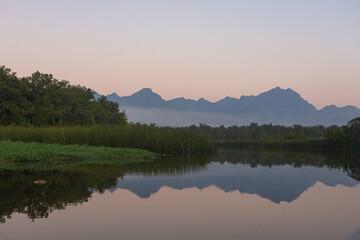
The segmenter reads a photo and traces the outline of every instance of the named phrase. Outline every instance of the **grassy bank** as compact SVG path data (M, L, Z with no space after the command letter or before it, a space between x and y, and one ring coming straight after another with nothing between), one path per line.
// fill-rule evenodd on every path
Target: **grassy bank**
M214 149L214 145L210 141L208 137L198 132L183 128L178 128L162 127L143 125L127 125L125 126L101 126L83 127L79 126L69 127L44 127L40 128L28 127L15 127L11 126L5 127L0 127L0 140L4 141L8 140L13 141L33 142L44 143L54 143L67 145L72 144L96 146L119 147L145 149L152 152L170 154L206 154L210 152Z
M86 163L91 164L113 164L122 165L134 162L145 162L155 160L155 154L145 150L122 148L98 147L71 145L48 144L40 143L30 143L18 142L2 141L0 144L0 169L51 169L62 165L71 164L82 164Z
M325 151L334 150L341 150L341 146L336 145L326 139L322 138L305 138L303 139L270 139L248 140L223 140L213 141L217 146L221 147L242 149L255 150L267 149L282 150L321 150Z

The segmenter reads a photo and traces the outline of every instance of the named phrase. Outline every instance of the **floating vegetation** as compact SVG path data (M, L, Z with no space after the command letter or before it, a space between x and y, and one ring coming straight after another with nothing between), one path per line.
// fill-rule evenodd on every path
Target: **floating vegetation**
M155 154L145 150L122 148L100 147L73 145L45 144L46 143L30 143L4 141L0 143L0 169L33 169L37 170L40 169L44 170L48 169L52 169L59 166L71 164L81 164L85 163L96 164L112 164L123 165L128 163L153 161L155 158Z

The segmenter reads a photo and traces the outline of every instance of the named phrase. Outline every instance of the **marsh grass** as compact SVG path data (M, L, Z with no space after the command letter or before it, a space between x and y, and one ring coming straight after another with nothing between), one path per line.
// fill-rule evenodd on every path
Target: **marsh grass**
M157 153L162 153L174 155L179 154L206 154L214 150L214 144L210 142L208 137L196 131L192 131L188 129L182 128L161 127L144 125L134 125L123 126L98 126L84 127L80 126L66 127L44 127L40 128L28 127L16 127L14 126L0 127L0 140L5 141L16 141L46 143L53 143L67 145L75 144L82 145L96 146L119 147L145 149Z
M130 163L153 161L155 158L155 154L145 150L122 148L98 147L89 146L71 145L48 144L42 143L29 143L4 141L0 143L0 169L51 169L60 166L70 164L111 164L122 165Z

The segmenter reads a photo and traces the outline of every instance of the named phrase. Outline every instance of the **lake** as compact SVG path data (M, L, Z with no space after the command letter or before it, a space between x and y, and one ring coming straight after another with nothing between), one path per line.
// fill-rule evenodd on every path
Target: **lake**
M183 157L166 157L151 163L129 165L125 167L96 165L71 165L48 171L0 171L0 239L127 239L360 239L360 157L330 153L325 154L300 152L254 152L219 149L214 156L197 158ZM48 183L41 185L32 184L36 179L43 179Z

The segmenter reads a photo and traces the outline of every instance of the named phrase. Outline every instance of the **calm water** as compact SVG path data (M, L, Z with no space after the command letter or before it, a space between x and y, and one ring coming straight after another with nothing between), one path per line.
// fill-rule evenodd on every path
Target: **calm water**
M301 153L271 152L248 152L225 150L219 150L215 156L199 159L180 158L176 159L162 159L155 163L134 165L125 167L107 166L69 166L47 172L0 171L0 239L160 239L360 239L360 159L355 157ZM41 186L31 183L37 179L44 179L48 182Z

